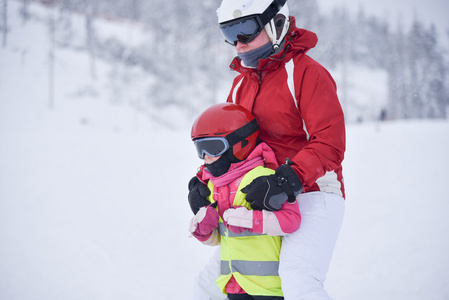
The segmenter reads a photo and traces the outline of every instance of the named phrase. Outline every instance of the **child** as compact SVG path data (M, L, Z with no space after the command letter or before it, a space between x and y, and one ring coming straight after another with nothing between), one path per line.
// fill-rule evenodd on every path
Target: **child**
M210 191L207 204L199 209L191 221L189 230L199 241L209 245L221 245L220 259L221 263L221 276L215 281L224 294L228 294L229 300L246 299L284 299L278 272L281 237L298 229L301 219L297 202L290 203L282 199L280 206L272 209L254 210L246 199L244 188L256 177L275 174L273 170L278 167L274 153L265 143L256 144L260 129L253 115L239 104L223 103L210 107L197 118L192 127L192 138L200 158L204 160L195 180L199 180L206 184Z

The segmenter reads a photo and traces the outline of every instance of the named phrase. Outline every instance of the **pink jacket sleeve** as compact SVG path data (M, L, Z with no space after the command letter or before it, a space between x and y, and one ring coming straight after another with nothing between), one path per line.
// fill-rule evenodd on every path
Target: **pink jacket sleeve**
M253 232L266 234L274 236L281 236L286 235L295 231L299 228L301 221L301 217L298 204L297 202L291 204L286 201L283 205L279 211L269 211L265 210L259 211L253 211Z

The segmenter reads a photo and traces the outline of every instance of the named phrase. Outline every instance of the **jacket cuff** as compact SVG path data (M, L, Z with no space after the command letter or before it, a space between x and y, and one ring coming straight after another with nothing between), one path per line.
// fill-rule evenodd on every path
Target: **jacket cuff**
M256 233L263 233L263 212L258 210L253 210L253 226L252 231Z

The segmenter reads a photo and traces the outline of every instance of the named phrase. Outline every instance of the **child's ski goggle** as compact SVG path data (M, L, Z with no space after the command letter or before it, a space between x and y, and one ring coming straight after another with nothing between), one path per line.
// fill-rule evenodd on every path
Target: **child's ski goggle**
M235 46L239 42L246 44L250 42L255 38L263 31L264 27L261 20L258 16L249 16L251 17L236 20L224 23L219 25L222 34L227 42Z
M197 150L198 157L203 160L206 153L208 156L215 157L221 155L226 152L229 148L230 146L226 138L222 137L206 137L208 138L203 138L195 140L194 139L194 144Z

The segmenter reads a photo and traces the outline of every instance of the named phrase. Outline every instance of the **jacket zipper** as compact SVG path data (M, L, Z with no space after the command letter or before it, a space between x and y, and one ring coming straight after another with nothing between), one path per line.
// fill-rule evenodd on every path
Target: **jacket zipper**
M231 251L229 235L229 230L226 226L226 232L225 234L227 242L227 248L229 261L228 262L231 276L233 273L232 266Z

